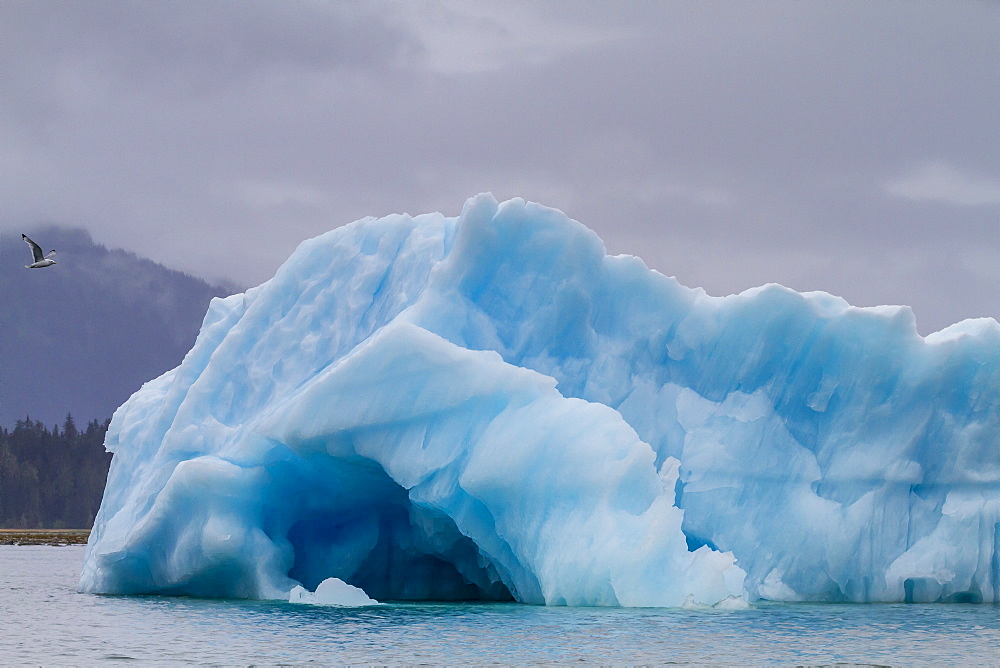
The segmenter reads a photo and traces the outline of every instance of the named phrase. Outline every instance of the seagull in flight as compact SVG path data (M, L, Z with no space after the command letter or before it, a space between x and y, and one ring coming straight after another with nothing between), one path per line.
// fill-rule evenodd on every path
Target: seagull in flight
M29 265L25 265L26 268L44 268L56 264L56 260L52 259L56 252L55 250L51 250L48 254L43 256L41 248L33 241L22 233L22 239L30 246L33 257L33 263Z

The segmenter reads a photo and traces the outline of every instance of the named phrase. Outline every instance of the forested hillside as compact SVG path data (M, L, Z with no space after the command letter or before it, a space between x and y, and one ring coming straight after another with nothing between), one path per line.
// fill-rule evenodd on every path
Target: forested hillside
M90 421L84 430L79 430L71 416L67 416L61 428L54 426L51 430L38 421L19 420L12 431L0 427L0 527L16 529L89 529L100 506L112 454L105 452L103 444L109 422Z
M109 249L93 241L86 230L50 227L23 230L47 251L57 249L56 266L29 270L30 248L20 239L20 230L5 230L0 237L0 426L0 527L15 529L90 529L101 502L111 456L102 446L109 415L145 382L178 365L193 344L211 298L230 294L236 288L214 286L121 249ZM68 414L79 417L81 429Z

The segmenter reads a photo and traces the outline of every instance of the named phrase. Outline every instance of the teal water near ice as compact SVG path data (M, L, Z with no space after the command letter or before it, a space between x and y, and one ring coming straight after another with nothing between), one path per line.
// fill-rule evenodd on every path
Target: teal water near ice
M967 604L941 605L839 605L771 604L738 611L702 611L659 609L551 608L513 604L392 604L374 608L346 609L263 602L155 597L111 597L76 593L83 547L34 547L0 546L0 664L227 664L231 665L304 663L343 664L653 664L676 663L711 664L1000 664L1000 606Z

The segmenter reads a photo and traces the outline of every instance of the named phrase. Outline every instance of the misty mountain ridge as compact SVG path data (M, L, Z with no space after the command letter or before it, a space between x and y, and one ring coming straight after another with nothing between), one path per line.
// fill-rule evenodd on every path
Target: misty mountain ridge
M239 291L234 285L215 285L121 249L111 249L94 242L87 229L50 226L27 229L25 233L43 247L43 253L57 249L55 267L27 270L32 254L17 232L4 231L0 236L0 425L11 426L19 419L30 418L48 424L61 424L69 412L81 424L93 419L104 420L141 385L179 364L194 342L211 298Z

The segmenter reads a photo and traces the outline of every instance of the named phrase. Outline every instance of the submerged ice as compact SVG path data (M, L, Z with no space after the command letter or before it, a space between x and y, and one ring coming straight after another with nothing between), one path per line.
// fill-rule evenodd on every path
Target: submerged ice
M774 284L718 299L650 270L635 256L608 257L597 235L557 211L515 199L499 205L491 196L478 196L454 219L437 214L364 219L303 243L267 284L212 303L196 343L179 367L146 384L115 413L106 442L114 457L102 506L88 545L80 586L86 591L286 599L336 578L379 600L487 599L570 605L731 606L745 600L876 601L1000 601L1000 325L990 319L965 321L923 339L908 308L856 308L826 293L801 294Z

